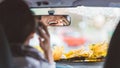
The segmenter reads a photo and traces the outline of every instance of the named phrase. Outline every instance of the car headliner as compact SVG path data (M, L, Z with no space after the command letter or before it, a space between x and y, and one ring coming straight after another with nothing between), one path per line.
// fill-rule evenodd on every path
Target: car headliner
M120 7L120 0L25 0L28 4L30 7L68 7L69 5L69 7L74 6L86 6L99 7ZM36 3L40 2L44 2L42 1L46 1L50 4L46 5L42 5L38 6L38 4Z

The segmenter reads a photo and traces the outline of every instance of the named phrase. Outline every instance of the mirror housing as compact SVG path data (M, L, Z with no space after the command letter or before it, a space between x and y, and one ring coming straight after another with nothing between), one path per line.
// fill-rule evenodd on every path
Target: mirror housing
M42 22L43 23L47 26L69 26L71 23L71 19L69 15L35 15L35 20L38 22Z

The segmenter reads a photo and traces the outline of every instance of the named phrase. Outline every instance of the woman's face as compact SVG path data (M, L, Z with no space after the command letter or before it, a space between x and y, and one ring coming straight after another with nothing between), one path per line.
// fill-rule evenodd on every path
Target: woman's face
M45 25L50 26L48 25L53 26L60 25L64 25L65 22L61 19L65 18L62 16L57 16L50 15L46 16L42 16L41 19L41 23L42 21Z

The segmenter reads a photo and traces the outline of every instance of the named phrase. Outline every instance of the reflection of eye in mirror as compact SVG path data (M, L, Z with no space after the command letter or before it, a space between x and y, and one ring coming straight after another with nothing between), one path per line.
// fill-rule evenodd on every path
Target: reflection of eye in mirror
M34 17L36 18L35 19L40 22L43 22L45 25L50 26L66 26L70 25L71 21L71 20L70 16L66 15L38 15Z

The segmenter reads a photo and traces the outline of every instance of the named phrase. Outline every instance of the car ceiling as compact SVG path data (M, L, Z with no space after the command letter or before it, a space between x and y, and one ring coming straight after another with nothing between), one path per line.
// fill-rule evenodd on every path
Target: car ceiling
M65 7L78 6L84 6L97 7L120 7L120 0L25 0L30 7Z

